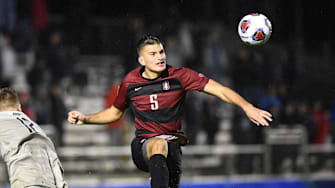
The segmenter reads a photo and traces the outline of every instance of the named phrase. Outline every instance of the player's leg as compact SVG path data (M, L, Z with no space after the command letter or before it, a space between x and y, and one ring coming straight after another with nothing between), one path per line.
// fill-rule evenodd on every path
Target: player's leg
M181 168L182 156L182 152L179 144L177 143L169 143L168 146L168 153L167 162L169 173L169 188L178 188L180 183L180 179L182 172Z
M168 184L172 188L176 188L179 186L181 171L181 151L180 147L178 143L169 143L167 149L165 142L157 141L157 138L151 138L147 139L139 137L137 137L132 141L131 146L132 154L132 158L136 166L140 169L146 172L149 172L149 166L155 164L156 156L158 159L158 164L160 160L164 167L165 166L164 157L167 158L165 161L168 160L167 169L163 167L163 173L154 173L154 169L150 171L151 175L154 180L152 183L152 187L160 187L154 183L157 179L161 178L165 179L159 181L163 184L161 187L168 187Z
M148 164L151 177L151 187L154 188L168 188L169 178L169 173L166 160L168 153L168 145L167 141L161 138L155 138L148 140L148 141L145 148L147 153L147 157L149 160Z

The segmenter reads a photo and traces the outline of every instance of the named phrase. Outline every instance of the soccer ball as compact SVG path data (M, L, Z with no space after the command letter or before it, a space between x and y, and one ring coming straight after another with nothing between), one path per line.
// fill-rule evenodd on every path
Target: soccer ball
M271 23L267 17L262 14L257 13L253 13L247 15L243 17L239 23L238 28L238 33L240 37L243 42L249 45L261 45L266 43L269 39L271 35L272 31L272 27Z

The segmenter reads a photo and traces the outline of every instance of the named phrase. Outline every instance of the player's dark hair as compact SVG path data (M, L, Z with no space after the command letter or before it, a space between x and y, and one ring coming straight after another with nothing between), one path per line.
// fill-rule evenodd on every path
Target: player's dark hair
M6 87L2 88L0 88L0 111L5 110L9 108L15 108L19 103L19 98L17 92L10 88Z
M137 53L139 54L141 49L145 46L147 45L160 44L161 44L161 42L159 38L155 36L151 35L146 35L144 36L138 41L137 46Z

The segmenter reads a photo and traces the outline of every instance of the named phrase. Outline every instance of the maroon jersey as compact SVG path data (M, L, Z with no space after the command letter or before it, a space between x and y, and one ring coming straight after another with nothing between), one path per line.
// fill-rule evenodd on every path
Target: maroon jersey
M192 70L187 68L179 68L168 65L166 69L162 72L161 76L153 80L142 77L144 67L137 68L127 74L123 80L120 86L118 95L115 101L114 106L123 112L128 107L131 109L135 117L136 136L149 137L165 134L176 134L180 132L184 99L187 91L194 90L202 91L209 80L207 77Z

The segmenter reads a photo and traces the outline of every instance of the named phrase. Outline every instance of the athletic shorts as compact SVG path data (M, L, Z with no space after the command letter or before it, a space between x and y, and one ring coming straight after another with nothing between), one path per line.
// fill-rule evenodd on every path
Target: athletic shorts
M147 159L146 144L152 139L156 137L149 138L137 137L135 137L132 142L131 145L132 158L134 163L137 167L139 169L146 172L149 172L148 161L149 163L148 157ZM180 174L181 176L181 169L182 153L180 145L178 142L169 142L168 137L166 137L168 141L168 147L167 164L169 171L170 175L170 179L173 178L177 178L179 183ZM165 139L164 135L160 135L162 136L157 136L164 139ZM165 136L169 136L171 135L167 135Z

